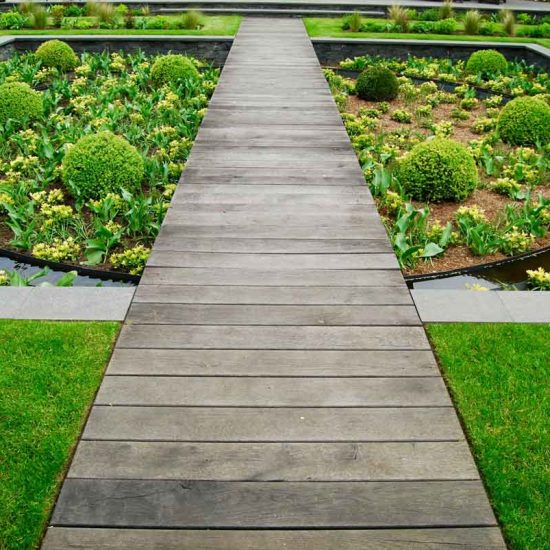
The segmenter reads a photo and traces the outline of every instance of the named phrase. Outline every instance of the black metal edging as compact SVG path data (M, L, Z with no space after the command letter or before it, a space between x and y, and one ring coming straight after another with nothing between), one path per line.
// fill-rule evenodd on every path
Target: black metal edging
M421 275L415 275L405 276L404 278L407 283L415 283L425 281L443 279L455 276L474 274L531 259L550 252L550 245L542 248L519 255L495 261L457 269L437 272Z
M91 277L102 280L110 280L138 284L140 280L140 276L119 272L90 268L77 265L39 259L34 256L8 249L0 248L0 257L5 257L14 261L24 263L38 267L47 267L55 271L67 272L76 271L78 275Z

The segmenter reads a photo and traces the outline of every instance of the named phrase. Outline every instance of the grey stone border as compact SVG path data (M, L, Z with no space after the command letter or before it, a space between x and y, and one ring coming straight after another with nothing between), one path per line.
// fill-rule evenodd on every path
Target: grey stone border
M70 288L44 287L0 287L0 319L55 320L78 321L124 321L136 287L74 287Z
M550 49L537 44L527 43L476 41L433 40L409 39L405 40L391 39L330 38L311 38L314 48L321 64L326 65L335 65L344 59L364 55L378 55L384 57L396 57L406 59L409 54L430 57L447 57L454 60L465 59L472 53L477 50L489 48L498 50L510 60L521 59L538 66L545 70L550 70Z
M233 43L233 37L229 36L154 35L110 35L106 34L74 35L68 34L66 35L17 35L0 37L0 61L7 59L14 51L22 51L35 50L42 42L53 39L60 39L68 43L78 52L89 52L116 51L123 49L128 52L141 50L149 54L164 53L169 51L182 53L208 61L217 66L223 66Z
M550 292L516 291L484 291L415 289L410 291L421 319L425 323L454 323L458 322L487 323L550 323Z

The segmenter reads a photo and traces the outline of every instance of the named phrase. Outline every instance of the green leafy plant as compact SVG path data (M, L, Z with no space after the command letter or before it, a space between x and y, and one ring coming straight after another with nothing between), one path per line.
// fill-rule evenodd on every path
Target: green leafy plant
M44 66L56 68L62 71L68 71L74 69L78 64L79 60L73 49L65 42L58 40L50 40L41 44L38 48L35 53L36 58L41 61Z
M526 145L537 144L546 145L550 140L550 106L540 99L531 97L518 97L508 103L502 110L498 119L497 128L502 140L508 143L516 145Z
M107 193L120 193L123 189L134 190L140 186L144 173L144 165L143 160L138 151L124 139L109 132L105 131L83 137L69 150L64 159L62 167L63 181L75 198L82 200L98 198Z
M32 89L28 84L21 82L6 82L0 86L0 124L4 124L11 119L18 123L22 123L39 119L43 114L44 108L42 94Z
M151 79L156 86L161 86L166 84L175 83L188 79L195 80L198 78L198 71L191 59L181 55L165 55L157 58L152 67L151 74Z
M508 63L505 57L498 51L491 49L475 51L469 58L466 64L466 71L471 74L477 74L485 77L488 76L497 75L506 71Z
M401 162L399 166L399 178L406 191L415 199L436 202L447 200L460 201L468 197L477 186L478 178L477 170L474 159L465 147L459 143L445 138L437 138L416 145L411 151Z
M399 83L394 73L390 70L382 66L375 66L367 69L360 74L357 80L356 88L357 94L361 99L375 101L388 101L393 99L397 96L399 89Z

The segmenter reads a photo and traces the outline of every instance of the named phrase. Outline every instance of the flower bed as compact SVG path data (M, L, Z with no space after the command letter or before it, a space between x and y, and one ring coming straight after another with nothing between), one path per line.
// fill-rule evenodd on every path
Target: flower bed
M95 266L137 274L142 270L152 243L156 237L218 78L219 71L191 59L191 73L177 73L171 81L153 84L152 67L157 58L141 54L85 54L75 58L74 68L67 72L47 66L37 58L37 54L16 55L0 66L0 87L12 86L14 82L25 82L40 99L40 108L33 119L4 116L0 97L0 246L28 252L40 259Z
M550 245L550 159L548 105L550 86L548 74L522 64L508 63L501 73L472 71L476 63L452 62L446 59L411 58L407 61L362 57L341 62L342 69L372 72L372 68L385 67L397 75L399 84L397 97L384 101L367 101L356 96L355 80L346 79L330 70L325 71L367 181L378 205L400 263L407 274L420 274L459 268L497 260ZM442 91L441 81L456 84L454 91ZM478 87L490 91L481 100ZM536 124L522 113L535 113ZM364 98L369 95L360 87L359 92ZM485 71L488 64L483 62L481 71Z

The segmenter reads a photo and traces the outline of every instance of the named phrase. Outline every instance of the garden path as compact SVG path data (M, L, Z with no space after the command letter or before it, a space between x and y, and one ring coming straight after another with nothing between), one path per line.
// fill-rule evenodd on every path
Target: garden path
M312 47L299 20L244 20L137 292L55 508L44 546L46 550L89 549L267 550L271 549L334 550L457 548L504 548L498 527L426 337Z

